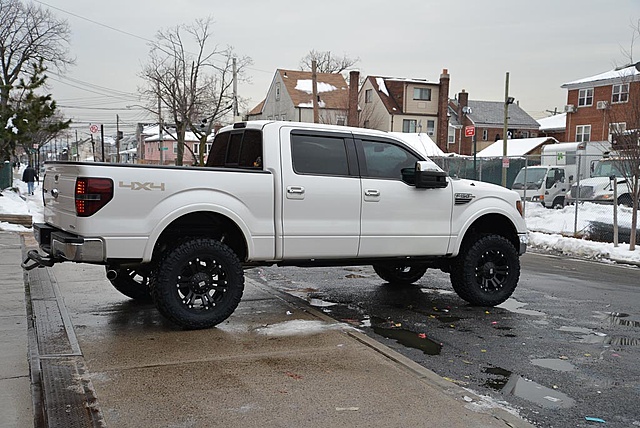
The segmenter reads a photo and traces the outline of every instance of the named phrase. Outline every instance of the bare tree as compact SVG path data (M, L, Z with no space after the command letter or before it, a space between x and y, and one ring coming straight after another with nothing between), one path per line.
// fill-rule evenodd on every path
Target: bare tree
M632 27L633 32L631 46L628 51L623 51L629 62L628 66L619 67L621 88L620 93L613 95L619 98L613 100L618 103L609 106L607 111L616 167L624 179L629 190L632 204L632 216L630 234L630 251L634 251L636 243L638 212L640 196L640 81L637 76L640 71L640 62L633 63L633 49L634 43L640 36L640 19Z
M140 89L143 98L148 99L148 111L153 111L159 97L162 107L166 108L176 128L176 138L178 146L176 164L183 165L185 133L191 130L200 140L200 155L199 164L202 166L207 137L211 132L214 123L226 121L233 113L233 106L240 101L233 98L233 66L234 60L237 80L245 80L243 70L252 63L248 57L236 58L231 47L209 47L211 40L212 17L200 19L189 25L181 25L168 29L159 31L151 47L149 62L143 69L141 76L146 82L146 86ZM194 49L190 51L189 41Z
M12 96L13 91L18 90L19 83L31 70L30 66L52 67L63 70L73 62L69 55L68 48L70 32L68 24L65 20L58 19L47 10L30 3L24 3L20 0L0 0L0 82L0 117L4 122L2 128L4 128L5 120L19 113L20 95ZM8 153L14 149L15 140L6 136L0 136L0 153Z
M312 69L312 62L316 60L317 66L317 73L341 73L353 67L359 60L359 58L351 58L345 54L341 57L336 56L329 51L321 51L311 50L300 62L300 70L309 71Z

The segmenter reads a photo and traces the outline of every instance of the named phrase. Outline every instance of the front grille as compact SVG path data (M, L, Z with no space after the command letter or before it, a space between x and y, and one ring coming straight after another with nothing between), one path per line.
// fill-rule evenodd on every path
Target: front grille
M580 186L579 199L592 199L592 198L594 194L593 186ZM577 186L572 186L571 189L571 198L576 199L577 190Z

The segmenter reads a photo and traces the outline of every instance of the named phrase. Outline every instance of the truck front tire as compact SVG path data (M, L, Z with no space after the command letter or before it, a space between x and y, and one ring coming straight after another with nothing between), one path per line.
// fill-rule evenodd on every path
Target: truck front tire
M105 270L108 272L113 271L116 276L114 279L109 279L114 288L124 295L134 300L142 302L151 302L151 297L149 288L150 278L150 274L143 269L135 269L118 267L114 267L107 265Z
M406 285L414 283L423 277L427 269L427 268L416 266L397 266L373 265L373 269L380 278L392 284L401 284Z
M482 235L476 240L464 243L460 253L452 263L450 276L453 287L459 297L473 305L480 306L494 306L504 302L512 295L518 283L520 272L520 264L518 254L512 243L500 235Z
M240 302L244 288L244 274L240 260L228 246L214 239L196 238L181 243L169 251L159 263L158 273L151 284L151 294L160 313L179 326L186 329L200 329L212 327L227 319L234 311Z

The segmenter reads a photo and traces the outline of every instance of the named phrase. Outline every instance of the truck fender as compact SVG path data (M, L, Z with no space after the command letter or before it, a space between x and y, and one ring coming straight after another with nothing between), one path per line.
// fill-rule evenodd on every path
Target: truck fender
M498 231L503 230L502 234L506 236L510 236L519 232L526 233L526 227L524 221L514 209L509 206L507 202L499 198L488 197L477 201L463 208L471 214L466 217L462 212L453 216L454 220L452 227L452 238L449 243L448 249L448 253L454 256L458 255L464 239L469 231L478 220L487 215L497 215L503 217L507 223L502 225L496 224L493 230ZM460 224L455 224L455 217L462 218L467 218Z
M255 249L253 239L252 241L250 231L247 225L238 214L224 206L212 204L199 203L183 206L167 214L159 221L151 232L143 253L143 262L147 262L151 261L153 255L153 251L160 236L171 223L183 216L191 213L202 212L208 212L221 215L228 218L237 225L244 237L247 247L247 252L249 256L254 253Z

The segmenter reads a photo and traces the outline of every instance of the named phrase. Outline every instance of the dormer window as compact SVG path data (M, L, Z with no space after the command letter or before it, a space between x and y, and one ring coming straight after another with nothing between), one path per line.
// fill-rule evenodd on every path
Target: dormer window
M415 100L430 101L431 99L431 89L429 88L420 88L416 87L413 91L413 99Z

